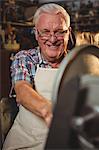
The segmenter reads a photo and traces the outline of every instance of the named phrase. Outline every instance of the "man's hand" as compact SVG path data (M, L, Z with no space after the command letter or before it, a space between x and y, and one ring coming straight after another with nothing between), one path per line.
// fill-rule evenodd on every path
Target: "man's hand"
M51 103L47 103L47 104L40 108L40 109L42 116L46 123L49 128L52 118L53 114L52 116L52 107Z

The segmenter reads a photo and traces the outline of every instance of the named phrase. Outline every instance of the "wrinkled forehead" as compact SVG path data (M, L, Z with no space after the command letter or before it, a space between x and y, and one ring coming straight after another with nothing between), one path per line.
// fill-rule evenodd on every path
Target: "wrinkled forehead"
M69 24L65 21L67 21L63 15L62 13L56 13L58 14L54 13L42 13L39 17L38 21L36 25L37 29L39 26L41 28L45 26L49 26L50 27L54 25L54 28L56 25L56 29L58 27L62 28L60 27L67 29L68 29L68 25L66 24Z

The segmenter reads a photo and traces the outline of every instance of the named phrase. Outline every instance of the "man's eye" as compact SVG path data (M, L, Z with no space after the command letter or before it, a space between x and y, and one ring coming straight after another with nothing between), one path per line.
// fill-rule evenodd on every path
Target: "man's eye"
M58 31L54 34L59 35L60 35L64 33L64 31Z
M58 31L54 34L59 35L64 35L62 34L67 33L67 30L62 30Z
M44 35L50 34L50 31L42 31L41 34L46 34Z

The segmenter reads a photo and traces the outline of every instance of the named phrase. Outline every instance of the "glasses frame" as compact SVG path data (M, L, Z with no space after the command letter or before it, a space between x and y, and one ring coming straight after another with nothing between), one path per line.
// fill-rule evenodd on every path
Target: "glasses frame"
M39 31L37 28L36 31L41 38L44 39L48 39L52 36L56 37L57 38L63 38L66 33L68 32L69 28L68 26L67 30L63 30L59 32L57 29L57 31L53 31L53 33L52 35L50 31L45 31L47 30L43 31ZM44 33L42 32L47 32L51 34ZM45 35L44 36L44 34L45 34Z

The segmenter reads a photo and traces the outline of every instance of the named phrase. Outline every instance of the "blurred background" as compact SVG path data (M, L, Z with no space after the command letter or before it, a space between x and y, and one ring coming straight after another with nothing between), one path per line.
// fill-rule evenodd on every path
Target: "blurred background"
M29 50L27 49L33 48L38 45L34 35L34 33L33 26L34 28L33 20L33 16L37 8L43 4L47 3L52 2L59 4L65 8L68 12L70 14L71 20L72 33L73 35L71 39L74 43L73 42L73 46L71 46L71 42L69 43L69 47L73 47L74 45L89 44L93 44L99 47L99 0L0 0L0 148L1 148L6 134L7 134L9 122L13 123L12 121L15 116L11 115L12 114L16 114L18 110L17 110L15 101L8 101L11 99L16 99L12 97L10 97L11 86L11 82L10 67L15 55L18 51L25 50Z
M38 7L45 3L53 2L59 4L65 8L68 12L70 14L71 20L71 26L73 30L75 36L77 40L77 42L78 46L80 44L78 41L80 41L79 38L83 38L84 39L88 42L92 44L95 43L94 40L95 35L98 34L98 36L96 37L98 45L99 45L99 0L0 0L0 98L7 96L9 92L10 88L10 73L9 68L10 70L10 65L13 59L13 57L16 53L17 52L21 50L28 50L29 48L33 48L37 46L37 42L35 39L33 27L34 27L33 22L33 16L35 12Z

